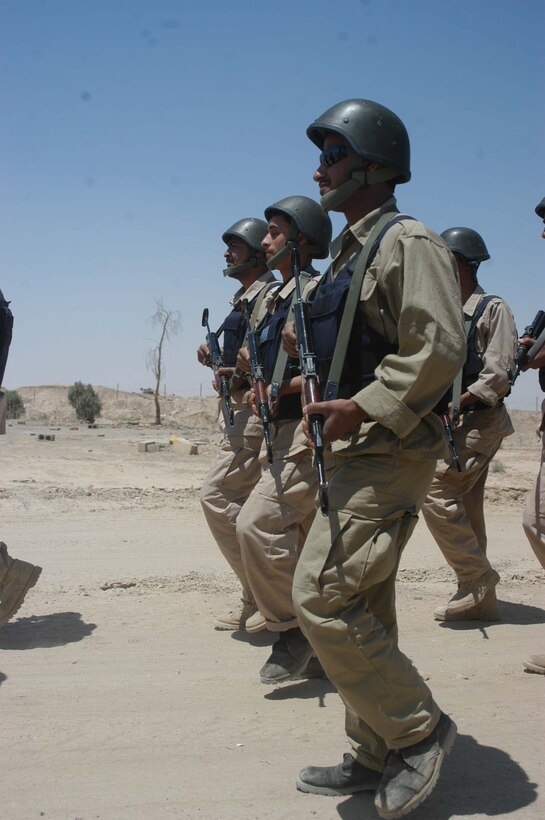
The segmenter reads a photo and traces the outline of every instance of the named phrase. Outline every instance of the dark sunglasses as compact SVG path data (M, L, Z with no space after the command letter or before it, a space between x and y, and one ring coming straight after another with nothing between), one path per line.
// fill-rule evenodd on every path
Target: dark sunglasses
M343 145L335 145L324 150L319 156L320 164L326 167L331 167L347 156L347 147Z

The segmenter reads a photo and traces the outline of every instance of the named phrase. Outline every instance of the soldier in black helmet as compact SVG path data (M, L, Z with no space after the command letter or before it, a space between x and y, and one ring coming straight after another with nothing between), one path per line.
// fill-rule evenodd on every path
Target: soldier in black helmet
M318 287L312 301L312 330L319 359L328 365L321 382L325 401L308 405L303 412L324 415L324 438L333 448L329 488L329 518L316 515L295 572L293 594L298 619L326 673L344 700L351 751L338 766L304 768L296 781L299 790L321 794L349 794L365 790L376 791L375 805L382 818L399 818L420 804L434 788L443 759L455 740L456 726L435 702L425 682L398 647L395 602L395 578L402 551L413 530L433 475L436 459L446 453L441 420L433 411L463 363L465 345L460 297L454 260L441 238L416 219L398 214L394 192L396 184L410 180L409 138L402 122L392 111L374 102L354 98L331 107L306 130L321 152L316 174L323 208L343 212L348 223L339 239L331 268Z
M36 584L42 571L41 567L10 557L5 542L0 542L0 628L18 611L23 602L28 591ZM2 387L9 349L12 337L13 319L9 304L0 289L0 435L5 434L5 425L6 397Z
M545 399L541 407L542 418L539 430L541 434L542 445L540 469L537 476L535 487L529 494L523 516L523 528L530 544L541 566L545 569ZM541 390L545 392L545 347L544 345L531 362L523 366L522 370L537 369ZM545 653L533 655L523 662L523 666L526 671L545 675ZM535 209L536 214L543 222L542 238L545 239L545 198L538 203ZM531 347L537 340L526 337L518 341L527 347Z
M458 267L467 338L467 354L464 366L454 383L452 400L453 436L463 468L460 472L453 460L439 462L423 510L425 520L445 558L456 574L458 588L447 604L434 609L434 619L442 621L479 620L498 620L500 616L494 588L500 579L487 557L487 540L484 515L484 490L490 464L505 438L513 433L514 429L503 399L509 392L517 345L517 333L512 313L503 299L485 292L478 282L477 273L480 263L491 258L482 238L474 229L456 226L440 234L455 257Z
M267 465L264 449L261 455L263 470L259 480L238 516L237 529L245 569L253 596L269 630L277 636L270 656L259 672L264 684L274 684L296 677L305 671L313 653L312 648L299 628L292 601L292 582L296 564L306 536L316 512L317 481L311 450L302 429L301 379L298 358L289 358L282 348L282 330L291 313L296 288L290 258L292 244L299 247L302 280L308 282L318 275L311 260L328 256L332 229L330 218L314 200L303 196L290 196L276 202L264 211L269 226L263 244L269 267L280 272L282 284L270 299L268 316L260 328L261 353L266 382L271 386L273 464ZM240 365L247 368L246 358L241 350ZM247 631L254 632L252 616L247 623Z
M265 625L256 608L242 562L236 532L236 520L241 508L260 476L259 453L263 436L262 422L254 416L248 403L249 383L239 381L237 388L232 390L231 399L234 412L234 424L230 425L220 414L223 437L218 458L206 477L202 486L200 500L209 527L220 549L242 584L241 606L235 610L218 615L215 624L217 630L243 630L246 620L252 615L256 615L256 629L264 629ZM255 323L263 305L266 290L276 280L268 269L261 243L267 231L267 223L260 219L245 218L238 221L225 231L222 238L227 247L224 255L227 263L223 275L237 280L241 284L231 301L232 309L223 322L223 352L224 368L220 371L230 379L234 371L237 355L247 332L247 316L251 313L250 322ZM204 366L210 364L210 352L206 344L201 344L197 351L198 359Z

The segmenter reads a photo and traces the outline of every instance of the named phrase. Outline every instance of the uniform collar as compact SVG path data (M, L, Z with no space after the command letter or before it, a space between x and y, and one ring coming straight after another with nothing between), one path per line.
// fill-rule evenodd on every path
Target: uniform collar
M233 307L237 306L240 301L245 300L249 302L261 291L263 284L267 284L276 281L274 275L271 271L267 271L263 274L250 285L246 291L241 287L235 294L230 301L230 303Z
M477 285L473 292L466 301L463 307L465 315L472 316L484 292L483 288L479 285Z

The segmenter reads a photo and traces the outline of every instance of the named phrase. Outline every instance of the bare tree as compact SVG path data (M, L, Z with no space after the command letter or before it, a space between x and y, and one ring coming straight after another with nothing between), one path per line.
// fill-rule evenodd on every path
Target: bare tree
M161 380L165 373L165 369L163 361L163 349L165 341L169 341L172 336L177 334L180 328L180 315L179 311L173 311L166 308L163 304L162 299L155 299L156 311L150 319L152 326L160 328L160 337L154 348L150 349L147 354L146 365L155 377L154 399L155 405L155 425L161 425L161 416L159 396Z

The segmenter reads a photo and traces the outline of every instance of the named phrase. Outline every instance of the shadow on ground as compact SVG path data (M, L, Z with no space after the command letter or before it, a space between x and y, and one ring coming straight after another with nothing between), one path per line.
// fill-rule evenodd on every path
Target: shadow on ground
M18 650L55 647L79 641L89 636L96 629L96 624L82 622L81 613L66 611L40 616L34 615L30 617L20 618L5 625L0 632L0 649L9 650Z
M7 679L7 675L3 674L5 673L0 672L0 685Z
M494 747L480 745L472 736L459 735L452 752L446 761L437 787L427 801L410 815L412 820L450 820L453 816L462 817L475 815L506 816L531 804L537 799L537 784L531 782L522 768L504 751ZM373 796L367 793L353 796L337 806L337 812L343 820L359 820L363 817L376 816L373 803Z
M266 700L279 701L291 699L298 699L303 700L316 699L320 707L325 707L325 695L338 692L335 687L326 677L316 678L302 678L280 686L276 687L263 696Z
M265 629L257 633L250 634L244 630L237 630L230 633L230 637L234 640L245 643L255 647L272 645L272 644L277 638L277 634Z

